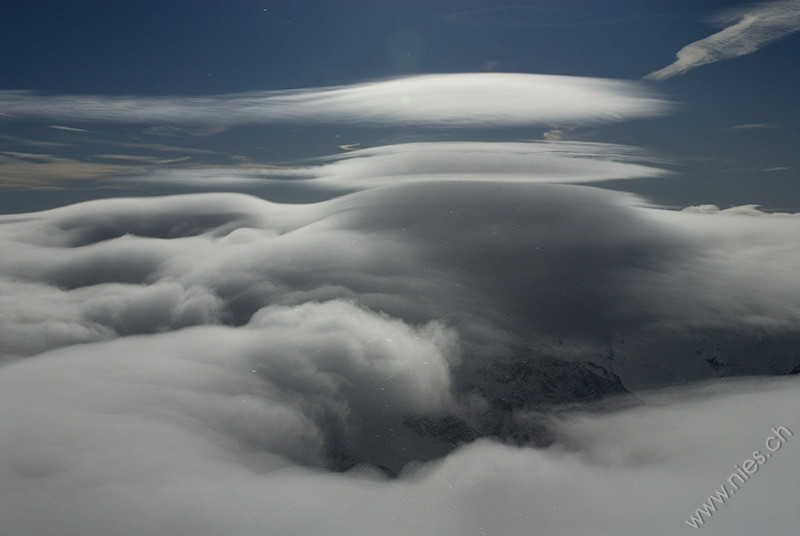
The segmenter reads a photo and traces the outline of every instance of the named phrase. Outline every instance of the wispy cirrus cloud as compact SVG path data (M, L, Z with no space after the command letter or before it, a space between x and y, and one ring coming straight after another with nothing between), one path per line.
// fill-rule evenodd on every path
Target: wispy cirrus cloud
M236 124L310 122L336 122L373 124L400 123L443 126L493 125L502 126L563 121L609 121L662 114L671 109L671 104L633 82L594 78L508 73L465 73L417 76L344 86L278 91L264 91L206 97L163 97L159 98L57 95L45 95L24 91L0 91L0 107L3 119L45 118L49 120L104 121L137 123L216 124Z
M674 63L648 74L644 78L650 80L664 80L684 73L697 67L753 53L775 40L800 30L800 0L778 0L753 6L740 7L726 12L719 17L718 21L725 26L723 30L688 45L677 52L677 59Z

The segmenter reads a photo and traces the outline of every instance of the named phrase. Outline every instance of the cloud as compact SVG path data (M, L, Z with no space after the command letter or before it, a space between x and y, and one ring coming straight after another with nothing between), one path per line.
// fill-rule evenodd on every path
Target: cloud
M677 52L677 60L672 64L648 74L644 78L650 80L664 80L684 73L697 67L753 53L772 42L780 38L800 30L800 2L796 0L777 0L761 4L733 9L719 17L719 23L727 25L723 30L688 45Z
M564 133L562 129L554 128L545 132L543 135L544 139L548 141L562 141Z
M670 104L633 82L591 78L509 73L468 73L418 76L345 86L283 91L256 92L208 97L182 97L168 98L44 95L23 91L0 91L0 102L6 118L147 123L236 125L259 123L329 122L383 125L399 123L446 127L475 125L504 126L565 121L610 121L663 114L671 108Z
M321 184L329 184L361 189L383 185L436 180L514 181L521 182L591 182L603 180L666 175L667 171L655 165L660 164L658 159L637 148L612 144L569 142L554 143L528 142L437 142L404 144L362 149L335 156L315 172Z
M47 95L23 91L0 91L0 104L9 120L96 123L138 123L145 134L186 138L215 135L235 126L254 125L283 126L304 123L318 123L377 127L401 124L437 129L453 129L469 127L494 128L560 123L579 124L615 121L665 114L674 105L636 82L591 78L507 73L464 73L460 74L417 76L344 86L280 91L266 91L203 97L135 97ZM363 142L340 145L352 153L351 159L335 158L322 165L316 162L304 170L284 168L268 171L266 167L229 166L232 160L247 158L204 148L120 141L118 135L89 140L71 140L61 154L47 154L45 159L22 159L8 152L5 179L12 187L51 186L70 178L131 177L177 182L196 188L223 183L228 187L258 186L266 180L290 177L323 180L338 189L363 188L356 167L368 160L371 166L388 168L379 180L389 182L389 167L397 168L398 180L417 180L418 172L402 173L403 160L423 159L431 167L435 159L443 160L431 170L443 179L447 165L454 165L456 156L478 164L468 151L475 150L497 164L497 155L504 154L518 162L526 159L543 173L550 168L552 181L565 179L570 175L563 166L571 162L576 181L595 180L605 175L619 173L619 178L655 173L643 157L633 155L635 149L609 145L555 146L545 150L529 144L525 150L499 144L436 144L427 149L424 144L395 145L381 150ZM188 155L197 155L198 164L215 165L204 169L177 168ZM106 147L99 157L97 146L87 150L82 162L74 156L88 142ZM184 154L174 159L154 157L152 153L175 152ZM74 134L74 127L57 127L65 135ZM592 171L591 158L598 159L598 171ZM168 174L151 167L172 167ZM16 143L28 145L30 141L15 139ZM499 169L509 180L512 173ZM489 162L479 167L490 169Z
M143 164L161 165L179 163L184 162L191 159L191 157L182 157L170 159L165 159L152 156L139 155L117 154L98 154L91 157L94 159L98 159L114 161L131 162Z
M258 186L270 181L278 181L288 185L293 182L308 187L352 191L417 182L448 181L587 183L605 180L664 176L669 174L659 159L638 148L613 144L551 141L547 143L537 142L422 142L363 148L350 148L346 153L315 159L302 166L240 166L232 168L216 167L193 169L157 170L142 176L133 176L132 180L207 187Z
M228 129L220 124L208 127L199 127L186 129L173 126L155 126L145 128L141 133L151 136L176 137L186 136L201 137L213 136L224 132Z
M6 358L34 354L54 348L80 343L99 341L133 334L165 331L197 324L221 323L223 319L220 299L201 287L185 288L175 282L163 282L150 285L116 283L98 284L91 287L67 290L37 283L22 283L5 279L0 282L3 291L2 306L4 323L0 329L0 351Z
M637 393L645 405L609 413L573 413L549 418L556 442L548 449L519 448L484 440L458 448L415 433L403 423L408 415L453 415L467 420L481 409L474 393L463 391L465 363L503 358L502 343L512 345L514 332L533 343L557 332L564 342L530 352L559 352L564 359L592 354L580 341L600 327L616 332L633 326L653 336L614 341L615 365L631 386L637 366L655 374L696 377L708 364L695 350L706 343L723 363L776 327L791 331L798 317L795 278L798 217L747 210L670 212L642 206L629 196L582 187L531 183L437 182L373 189L313 205L285 206L242 195L218 194L98 201L35 214L2 217L4 353L17 356L0 369L0 413L6 431L0 455L2 527L12 532L148 533L169 525L173 533L290 533L315 529L366 533L390 519L391 531L464 534L471 526L503 534L562 528L617 533L633 526L670 534L779 424L797 430L797 381L790 379L713 383L698 388ZM789 443L734 497L730 507L708 523L720 531L749 531L754 523L784 531L765 501L793 501L795 443ZM321 471L319 467L346 467L353 459L404 472L392 481L365 468L342 474ZM691 351L677 352L676 334Z
M278 305L262 308L247 325L239 328L208 326L141 338L131 336L112 341L62 349L9 365L6 378L27 377L26 369L69 363L70 388L64 390L45 380L27 395L14 389L7 395L19 403L39 399L56 408L81 410L70 406L86 397L95 400L95 410L106 405L111 412L120 411L120 421L138 422L139 417L161 424L195 425L203 435L232 441L228 448L241 447L245 455L262 453L313 465L346 463L346 455L399 468L410 455L420 455L422 448L412 448L410 429L403 442L402 418L410 414L438 414L450 408L448 360L457 358L452 333L435 323L414 327L343 301L334 300L291 307ZM130 318L133 323L154 322L147 313L159 313L170 299L139 301L139 318ZM90 371L111 359L115 372L104 378ZM100 312L97 299L85 307ZM109 288L105 301L114 300ZM87 423L91 424L91 411L86 411ZM166 289L152 288L154 296ZM130 307L125 311L129 316L137 313ZM386 433L394 424L397 434Z
M60 125L49 125L48 128L65 131L72 132L84 133L88 133L89 131L85 129L79 128Z
M144 143L108 143L94 154L125 172L106 185L169 185L254 191L266 184L303 188L323 201L280 203L244 194L220 193L96 200L46 211L0 216L0 530L12 534L393 534L676 533L686 518L779 425L799 433L797 376L778 378L799 366L800 295L795 277L800 248L800 217L763 213L752 205L723 211L709 205L678 212L655 208L636 196L587 186L603 180L667 176L664 162L643 150L622 145L562 141L553 129L547 142L424 142L374 146L346 143L347 152L293 166L187 166L144 170L143 165L180 163L184 154L222 155L213 151ZM151 98L0 93L3 120L43 120L42 124L137 123L137 133L162 136L211 136L233 125L317 123L364 126L415 125L439 129L592 123L654 116L668 112L673 105L636 82L556 76L487 73L419 76L338 87L200 97ZM708 523L721 533L792 532L794 524L771 515L772 510L795 511L798 441L785 444L740 493L750 493ZM73 164L49 155L7 152L5 158L34 165ZM179 152L175 159L142 157L140 151Z
M338 191L323 202L287 204L234 193L103 199L35 213L0 215L0 529L15 534L338 534L621 534L672 534L771 434L771 428L783 425L795 433L703 528L721 534L793 534L797 521L771 512L793 512L797 502L798 376L783 376L798 365L800 312L796 267L800 261L800 216L764 213L753 205L724 210L707 205L676 212L653 207L637 196L572 183L664 173L652 156L630 147L572 142L468 143L446 142L372 147L317 160L300 169L173 169L168 178L225 185L223 178L296 181L312 188Z
M726 372L789 371L796 342L800 300L794 279L800 222L796 215L766 215L752 209L706 213L676 212L648 207L633 196L580 186L504 180L401 181L398 185L373 188L308 205L272 203L244 195L212 194L157 198L103 200L20 217L3 216L0 239L7 254L0 261L0 271L9 280L53 287L63 300L91 303L90 294L105 288L126 289L143 298L143 286L177 283L175 298L160 303L151 330L205 322L246 323L261 308L270 304L298 305L311 301L345 299L415 324L444 319L459 331L464 346L475 354L490 351L499 355L535 342L536 352L557 353L599 345L625 361L614 365L627 383L671 381L684 373L702 377L716 374L709 364L718 362ZM111 333L124 329L102 314L89 317L79 307L75 323L102 322ZM187 320L176 312L192 295L203 308ZM15 354L34 353L42 348L37 342L28 351L17 347ZM667 366L655 356L676 353ZM766 352L772 357L761 361L756 354ZM40 332L39 340L57 339Z
M776 123L750 123L748 124L742 124L731 126L723 130L730 131L747 131L780 128Z
M0 457L0 525L10 533L159 534L168 526L171 534L277 534L318 533L385 534L506 534L567 532L577 534L672 534L685 529L684 520L757 449L762 452L773 427L784 426L794 433L703 528L716 534L750 534L757 529L772 534L791 534L796 520L773 511L792 512L797 500L798 450L797 379L727 382L660 392L645 398L643 406L609 414L573 414L555 422L559 441L548 449L521 448L484 440L462 447L440 460L411 466L395 480L365 469L335 474L296 464L279 453L313 460L323 435L314 412L342 415L350 407L354 427L359 411L380 412L381 404L364 408L348 398L349 386L336 374L345 364L364 374L363 380L382 382L390 368L372 370L342 344L315 357L284 353L292 345L315 346L325 338L348 334L370 347L369 333L379 341L389 335L405 346L396 352L384 343L385 365L400 364L409 381L428 368L415 369L401 350L416 350L433 361L438 343L421 332L359 312L344 303L332 306L271 310L285 319L274 327L193 328L184 332L67 349L0 368L0 414L6 432ZM305 331L303 318L338 328L346 326L335 318L343 313L368 329ZM391 389L380 400L397 409L405 403L390 397L404 391Z

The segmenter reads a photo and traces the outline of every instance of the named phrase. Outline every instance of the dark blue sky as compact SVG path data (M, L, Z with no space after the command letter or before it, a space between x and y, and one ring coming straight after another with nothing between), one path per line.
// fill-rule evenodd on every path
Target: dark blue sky
M475 1L264 1L76 2L8 1L0 4L0 90L31 90L48 94L158 96L216 95L242 92L339 85L413 74L495 71L582 76L636 80L672 62L678 50L723 28L711 19L741 4L718 1L534 1L510 3ZM800 189L797 185L800 110L798 104L800 36L791 32L751 54L702 66L650 85L664 97L681 105L671 116L569 131L569 139L637 145L650 149L666 159L677 174L670 180L626 182L620 187L650 196L655 202L678 205L713 203L721 206L754 203L773 209L800 209ZM304 156L328 154L335 141L325 129L295 129L270 141L274 151L246 155L265 163ZM71 133L36 130L31 122L7 121L0 124L6 152L38 153L18 140L60 142L57 136ZM195 148L226 152L263 133L240 128L215 136L180 141ZM374 134L378 143L418 138L418 132L403 129ZM86 160L96 148L79 147L72 138L70 158ZM101 137L132 135L127 126L104 126ZM542 132L508 132L511 138L540 137ZM498 133L464 133L471 139L490 139Z
M390 1L384 2L282 1L45 2L37 1L3 2L0 26L0 44L5 52L0 73L3 89L34 89L53 92L139 94L196 94L329 85L415 72L466 72L486 69L635 79L649 72L653 66L670 61L678 48L709 33L704 19L727 4L719 1L647 2L542 1L515 3L510 6L484 1Z

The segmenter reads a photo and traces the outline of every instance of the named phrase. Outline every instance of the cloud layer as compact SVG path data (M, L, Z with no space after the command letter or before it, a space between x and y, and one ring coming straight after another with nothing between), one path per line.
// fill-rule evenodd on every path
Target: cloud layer
M697 67L753 53L772 42L785 36L800 30L800 0L776 0L751 6L743 7L729 11L719 18L720 23L726 25L724 29L701 40L691 43L677 52L677 61L644 77L651 80L664 80L684 73Z
M425 75L338 87L236 94L213 97L167 97L161 98L43 95L22 91L0 91L0 119L19 120L34 118L65 121L155 123L252 124L296 122L337 122L365 124L403 123L441 127L473 125L503 126L564 121L609 121L662 114L670 109L670 104L645 90L634 82L592 78L529 74L495 73Z
M135 182L141 181L159 184L171 184L194 188L256 186L271 181L339 191L358 191L393 185L438 181L585 183L622 179L665 176L669 174L656 157L638 148L614 144L579 142L418 142L352 150L341 154L316 159L302 166L251 166L234 168L214 167L203 169L179 168L169 171L159 170L140 176L129 177Z

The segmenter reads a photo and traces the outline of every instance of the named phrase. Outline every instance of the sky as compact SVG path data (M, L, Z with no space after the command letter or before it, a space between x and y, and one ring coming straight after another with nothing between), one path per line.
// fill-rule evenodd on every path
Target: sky
M800 190L798 182L800 1L730 2L462 1L33 2L0 2L0 324L0 534L292 534L575 534L796 534L800 493L800 286Z
M791 1L755 4L714 1L646 2L535 1L509 4L456 0L443 2L169 2L2 2L0 44L5 52L0 67L4 177L3 213L52 207L78 200L142 188L128 179L146 170L217 164L224 166L297 164L302 159L340 154L342 145L378 146L416 140L543 140L554 135L565 140L625 144L650 150L671 173L669 180L610 181L607 187L643 194L651 202L675 208L704 204L729 207L755 203L770 211L796 211L800 204L794 183L798 169L797 52L797 6ZM360 122L307 117L305 121L243 120L239 118L116 117L86 108L67 117L53 110L53 97L163 98L162 106L178 108L188 96L229 100L240 94L306 90L380 82L407 76L462 73L514 73L586 77L636 82L636 91L649 91L674 105L669 113L630 117L624 122L520 114L518 125L475 123L473 129L453 133L452 124L436 115L424 126L376 118L368 130ZM30 107L52 107L23 114L8 112L20 98ZM299 192L270 192L288 200L306 200Z

